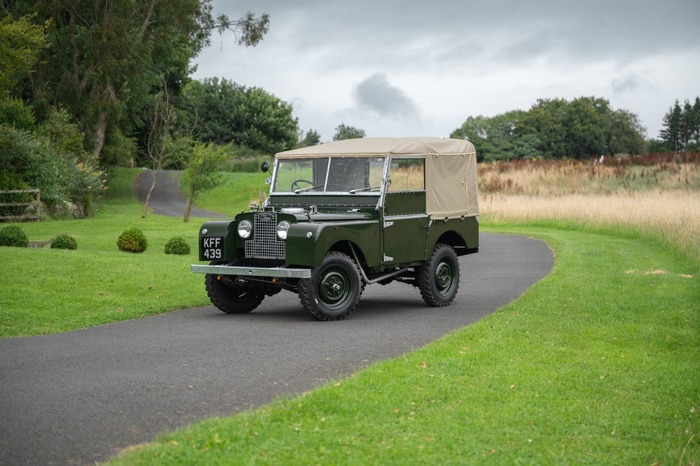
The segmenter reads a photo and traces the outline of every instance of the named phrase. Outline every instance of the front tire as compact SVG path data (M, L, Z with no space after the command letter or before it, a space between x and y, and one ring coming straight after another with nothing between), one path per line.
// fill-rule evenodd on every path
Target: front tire
M421 269L419 280L419 288L423 299L429 306L436 307L442 307L451 304L457 294L460 281L460 268L458 259L454 250L450 245L439 243L434 248L431 257L428 261Z
M331 251L326 256L321 265L313 269L311 278L300 280L299 294L301 303L305 310L318 320L324 321L341 320L351 313L357 306L361 293L361 283L360 272L355 262L347 255L339 252Z
M265 294L254 290L246 289L236 285L230 277L223 275L207 274L205 277L205 287L212 304L222 311L229 314L237 314L248 313L257 308L264 298Z

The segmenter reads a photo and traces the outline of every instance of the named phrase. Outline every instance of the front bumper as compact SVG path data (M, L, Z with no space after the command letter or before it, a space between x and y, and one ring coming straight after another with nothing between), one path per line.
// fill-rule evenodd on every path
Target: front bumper
M211 265L191 264L191 272L196 273L223 275L245 276L264 277L293 278L299 278L303 279L311 277L311 269L275 267L254 267L238 266L216 265Z

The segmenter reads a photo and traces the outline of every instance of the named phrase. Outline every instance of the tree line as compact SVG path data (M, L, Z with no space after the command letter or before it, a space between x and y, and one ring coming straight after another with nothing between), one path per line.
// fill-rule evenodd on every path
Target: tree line
M213 152L213 146L197 139L199 127L181 117L191 110L183 92L190 80L193 59L208 43L213 32L233 31L238 45L254 46L266 35L270 16L247 13L237 20L213 15L211 0L122 0L118 2L99 0L76 2L69 0L3 0L0 6L0 190L33 187L42 189L42 198L52 212L72 203L86 214L93 199L104 190L105 167L116 165L142 165L178 163L181 168L193 162L192 157ZM278 106L277 99L271 106L264 102L268 96L261 90L240 90L266 109Z
M674 104L664 116L663 121L663 128L660 135L661 141L659 145L661 149L674 152L689 151L700 151L700 97L696 97L692 106L689 100L685 100L683 107L677 99Z
M527 111L515 110L491 117L470 117L452 133L451 137L468 139L476 145L481 160L505 160L517 158L572 158L577 159L617 153L639 154L645 150L644 130L635 114L624 110L613 109L607 99L592 97L581 97L570 101L563 99L540 99Z

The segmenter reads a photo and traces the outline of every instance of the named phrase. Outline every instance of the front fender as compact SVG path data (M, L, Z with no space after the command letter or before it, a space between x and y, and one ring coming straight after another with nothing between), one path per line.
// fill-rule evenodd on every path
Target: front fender
M380 265L380 234L378 221L351 221L349 222L325 223L299 223L292 225L288 233L286 249L286 262L291 265L300 266L316 266L321 264L326 254L334 244L341 242L349 242L355 244L361 251L370 267Z
M198 244L200 261L211 261L211 258L205 257L204 253L208 245L204 243L207 241L217 241L214 239L219 238L221 242L222 252L221 257L216 260L227 261L233 260L236 256L236 252L235 241L237 237L236 230L236 222L228 220L226 221L211 221L203 224L199 231L199 237Z

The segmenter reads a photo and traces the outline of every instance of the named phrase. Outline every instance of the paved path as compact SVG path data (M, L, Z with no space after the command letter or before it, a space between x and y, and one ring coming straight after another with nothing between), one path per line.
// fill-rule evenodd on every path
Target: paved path
M183 217L186 200L182 193L179 181L182 171L162 170L158 174L156 187L149 202L149 210L156 214L177 217ZM140 201L145 202L149 190L152 184L153 178L156 172L152 170L146 170L136 178L134 185L135 191ZM218 218L222 216L219 214L192 206L190 217Z

